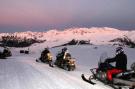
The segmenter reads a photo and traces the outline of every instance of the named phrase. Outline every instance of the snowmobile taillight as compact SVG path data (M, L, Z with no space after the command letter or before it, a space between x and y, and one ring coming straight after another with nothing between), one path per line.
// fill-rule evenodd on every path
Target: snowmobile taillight
M98 72L98 68L96 68L96 72Z

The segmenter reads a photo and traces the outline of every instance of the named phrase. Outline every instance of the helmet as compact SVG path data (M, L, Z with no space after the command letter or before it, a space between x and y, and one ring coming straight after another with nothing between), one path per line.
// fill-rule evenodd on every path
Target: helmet
M68 49L65 47L61 50L64 52Z
M49 50L48 46L47 48L44 48L44 50Z
M123 48L121 47L117 47L116 50L116 55L121 53L124 52Z

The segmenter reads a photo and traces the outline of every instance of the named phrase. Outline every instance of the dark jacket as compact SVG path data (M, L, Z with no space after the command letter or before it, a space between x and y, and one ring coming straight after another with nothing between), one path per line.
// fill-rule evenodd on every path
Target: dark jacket
M125 70L123 71L127 70L127 58L126 53L125 55L122 51L122 53L118 54L113 58L111 58L107 60L106 61L106 62L111 63L112 62L116 62L116 66L114 66L118 69Z
M45 50L42 52L42 54L46 54L50 52L49 50Z

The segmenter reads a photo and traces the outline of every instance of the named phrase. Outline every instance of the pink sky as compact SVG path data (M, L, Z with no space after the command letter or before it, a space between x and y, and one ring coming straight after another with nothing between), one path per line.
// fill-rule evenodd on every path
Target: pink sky
M17 31L19 28L15 29L17 28L14 26L19 26L23 27L26 26L33 27L37 27L40 25L39 29L40 28L51 29L51 28L55 29L59 28L61 29L69 27L69 28L76 27L108 27L119 28L134 29L135 27L135 8L134 6L135 0L1 0L0 3L0 30L3 31L11 28Z

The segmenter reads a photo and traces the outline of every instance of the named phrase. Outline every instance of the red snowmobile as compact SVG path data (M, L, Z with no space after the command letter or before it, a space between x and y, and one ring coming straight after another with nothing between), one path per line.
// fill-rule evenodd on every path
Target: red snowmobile
M86 78L83 73L82 76L81 74L82 79L87 82L93 85L95 85L97 80L98 81L99 81L105 84L106 85L107 85L115 89L121 89L125 88L128 89L126 88L131 89L135 89L135 64L134 62L131 66L131 69L123 72L121 72L113 76L113 80L112 81L108 80L107 70L111 68L109 68L110 66L111 65L103 61L103 57L104 58L106 57L101 56L100 60L98 64L98 68L89 69L91 70L89 71L93 74L88 78ZM95 82L92 81L96 80L95 81Z

